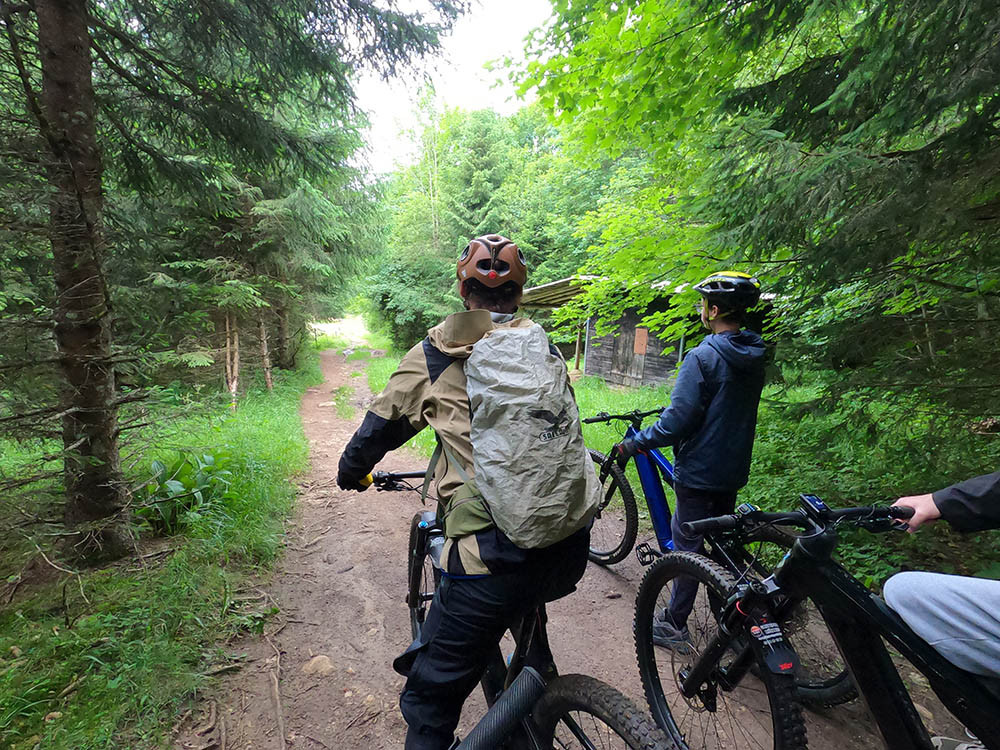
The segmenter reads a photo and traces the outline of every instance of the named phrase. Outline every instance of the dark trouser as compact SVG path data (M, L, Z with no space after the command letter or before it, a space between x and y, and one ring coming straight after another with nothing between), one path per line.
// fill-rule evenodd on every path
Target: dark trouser
M414 643L393 665L408 677L400 701L401 711L409 727L405 745L406 750L445 750L451 746L463 704L481 678L505 630L514 626L541 603L562 597L574 590L586 567L590 535L582 534L568 548L562 543L542 551L514 572L472 579L445 577L431 605L419 641Z
M674 550L696 552L702 551L703 535L689 536L683 533L680 527L681 523L732 513L735 507L737 493L729 491L718 491L695 489L675 485L674 489L677 500L671 523ZM668 613L677 629L684 627L693 608L698 586L696 581L685 576L674 582Z

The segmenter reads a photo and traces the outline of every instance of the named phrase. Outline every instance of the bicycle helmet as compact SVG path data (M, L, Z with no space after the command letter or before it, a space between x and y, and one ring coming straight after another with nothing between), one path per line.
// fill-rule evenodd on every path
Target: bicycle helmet
M496 288L512 281L521 289L527 281L527 270L526 261L522 252L510 239L496 234L489 234L471 240L458 259L457 274L461 295L465 297L465 281L475 280L490 288Z
M760 282L757 278L741 272L733 271L722 271L711 275L695 286L695 290L712 304L732 310L744 310L757 304L761 294Z

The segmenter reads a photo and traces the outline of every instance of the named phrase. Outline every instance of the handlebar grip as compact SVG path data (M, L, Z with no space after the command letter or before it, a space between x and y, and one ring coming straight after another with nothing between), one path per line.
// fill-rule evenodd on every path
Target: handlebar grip
M359 480L359 484L366 488L372 485L374 480L373 476L370 472L367 476Z
M581 420L581 422L587 424L610 421L611 416L606 412L598 412L595 416L591 417Z
M912 518L915 512L914 508L907 506L889 506L889 513L892 518L900 519L904 520Z
M719 530L730 530L735 529L739 521L739 516L733 515L727 515L682 523L680 527L684 534L691 536L703 534L707 532Z

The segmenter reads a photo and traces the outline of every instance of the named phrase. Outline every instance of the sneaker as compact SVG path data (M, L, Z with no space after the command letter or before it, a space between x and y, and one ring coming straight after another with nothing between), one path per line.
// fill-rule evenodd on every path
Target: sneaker
M693 647L691 643L688 627L677 628L668 614L663 610L654 616L652 631L652 640L655 645L669 649L679 654L684 655L692 653Z
M966 730L971 740L955 739L937 736L932 738L932 744L935 750L986 750L985 745L979 742L976 737Z

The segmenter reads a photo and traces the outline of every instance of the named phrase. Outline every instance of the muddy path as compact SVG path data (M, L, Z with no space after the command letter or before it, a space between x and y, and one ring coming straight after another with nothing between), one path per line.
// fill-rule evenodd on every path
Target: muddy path
M278 750L282 748L357 750L401 748L406 729L397 705L403 679L391 670L391 660L409 644L408 614L404 601L404 565L409 521L420 505L414 493L341 492L335 482L337 460L371 400L365 377L351 376L365 366L331 350L321 355L325 383L306 392L300 411L311 448L311 469L301 482L297 513L288 524L286 553L269 583L257 590L261 608L276 607L280 611L266 622L264 634L227 645L227 651L243 654L242 669L222 677L191 714L180 721L176 731L175 748ZM591 565L575 594L551 605L549 633L559 670L591 674L610 683L644 706L634 654L631 627L634 596L643 571L633 556L610 570ZM881 747L858 703L809 716L810 747L830 750L848 747ZM390 470L424 469L427 459L403 449L387 457L381 467ZM484 710L481 696L477 693L467 705L462 726L471 726ZM343 417L345 386L350 388L351 418Z

